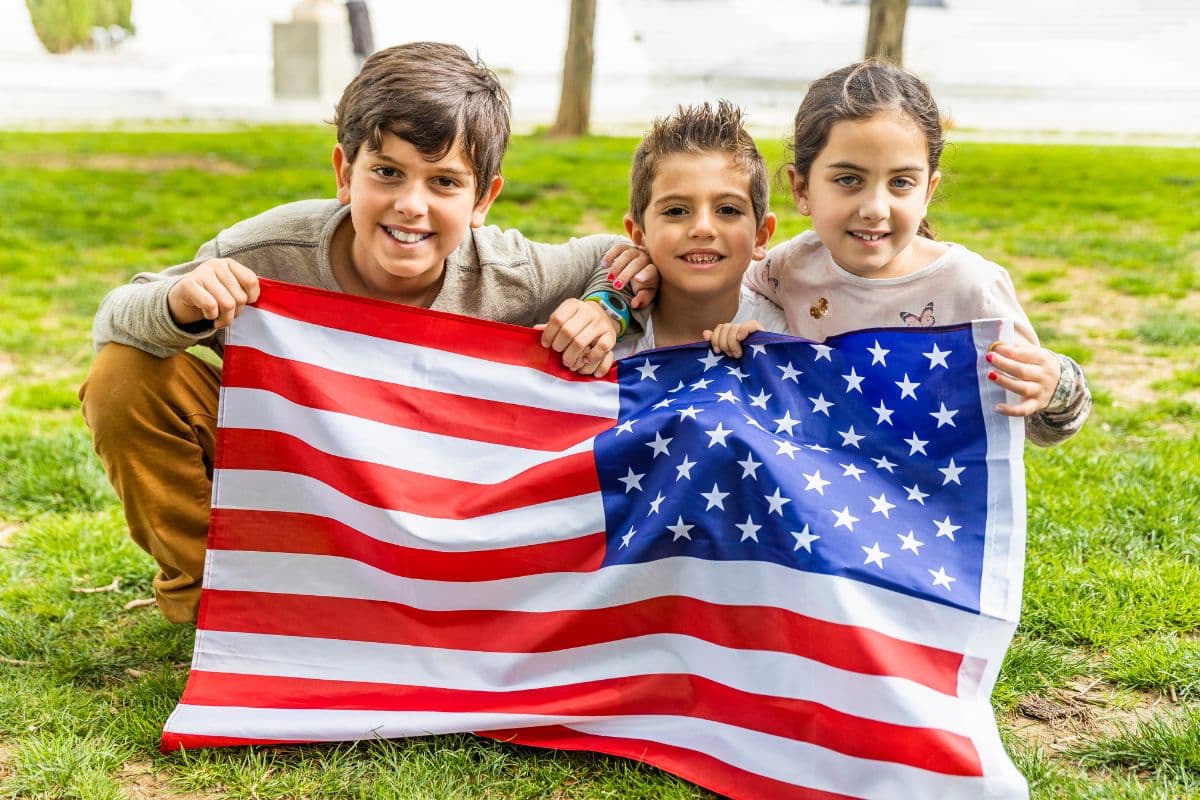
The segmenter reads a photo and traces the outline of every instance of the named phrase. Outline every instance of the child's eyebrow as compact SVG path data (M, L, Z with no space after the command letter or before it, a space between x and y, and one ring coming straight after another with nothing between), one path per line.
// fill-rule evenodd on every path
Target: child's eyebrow
M826 165L826 169L848 169L863 172L868 171L865 167L851 162L838 162ZM925 169L925 165L905 165L891 170L892 173L915 172L919 172Z
M696 198L691 196L676 194L669 194L654 199L654 204L659 205L673 203L683 203L694 202ZM734 200L741 202L749 202L749 196L744 194L733 192L728 192L715 197L716 201L723 202Z
M469 177L474 174L467 170L462 170L449 167L438 167L437 171L443 173L461 177ZM371 151L377 161L383 161L398 166L404 166L401 162L384 153L380 153L376 151Z

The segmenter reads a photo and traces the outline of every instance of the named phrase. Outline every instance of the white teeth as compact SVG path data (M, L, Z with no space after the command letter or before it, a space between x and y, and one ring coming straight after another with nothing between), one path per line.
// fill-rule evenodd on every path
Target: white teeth
M875 241L883 238L885 234L866 234L854 232L851 234L858 238L862 239L866 241Z
M432 233L411 233L397 230L386 226L384 228L391 237L402 243L416 243L430 237Z

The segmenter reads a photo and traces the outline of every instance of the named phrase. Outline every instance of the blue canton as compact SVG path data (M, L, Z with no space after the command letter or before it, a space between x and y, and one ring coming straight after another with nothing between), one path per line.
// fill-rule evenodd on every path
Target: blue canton
M608 530L606 565L681 556L718 560L764 560L801 570L845 577L978 613L987 519L987 444L971 325L931 329L880 329L833 336L823 344L765 334L753 335L741 360L718 356L701 344L642 353L619 362L620 413L617 425L596 438L596 454Z

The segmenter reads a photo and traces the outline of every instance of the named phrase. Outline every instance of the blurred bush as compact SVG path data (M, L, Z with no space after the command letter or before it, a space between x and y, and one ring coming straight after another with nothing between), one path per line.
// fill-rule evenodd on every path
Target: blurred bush
M132 33L131 8L132 0L26 0L35 33L50 53L66 53L78 47L90 49L97 45L97 38L102 38L105 44L120 38L112 35L114 28L119 32Z

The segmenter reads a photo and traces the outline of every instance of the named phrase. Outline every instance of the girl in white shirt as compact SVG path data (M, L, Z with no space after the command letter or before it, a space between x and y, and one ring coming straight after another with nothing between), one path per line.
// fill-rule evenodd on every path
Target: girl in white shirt
M997 405L999 414L1027 417L1026 436L1041 446L1061 442L1080 429L1090 410L1090 394L1081 368L1069 358L1041 347L1005 269L960 246L934 240L924 216L941 177L938 165L944 143L937 106L927 86L917 77L894 66L869 61L842 68L812 83L797 112L787 174L798 211L813 220L813 229L775 247L746 271L745 287L782 307L790 334L816 341L850 330L878 327L949 325L993 316L1011 318L1022 341L995 344L988 353L989 379L1019 396L1016 402ZM752 322L719 325L710 337L715 350L740 355L740 341L759 326Z

